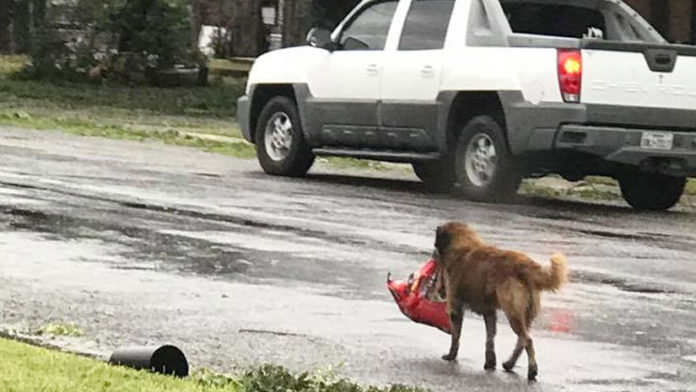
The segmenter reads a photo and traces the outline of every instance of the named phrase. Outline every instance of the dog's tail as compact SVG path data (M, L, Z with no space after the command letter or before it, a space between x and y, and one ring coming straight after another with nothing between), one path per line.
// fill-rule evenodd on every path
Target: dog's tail
M568 273L567 258L562 254L556 254L551 257L551 267L549 268L542 269L534 274L534 281L537 287L540 289L548 291L557 291L567 280Z

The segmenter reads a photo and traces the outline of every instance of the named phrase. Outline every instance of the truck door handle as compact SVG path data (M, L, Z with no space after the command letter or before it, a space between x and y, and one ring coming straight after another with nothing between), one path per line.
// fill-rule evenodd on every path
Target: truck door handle
M435 72L433 66L429 65L425 65L421 70L421 75L424 77L429 78L434 76L435 74Z
M367 72L368 76L374 76L378 75L379 71L379 68L377 64L369 64L367 67Z

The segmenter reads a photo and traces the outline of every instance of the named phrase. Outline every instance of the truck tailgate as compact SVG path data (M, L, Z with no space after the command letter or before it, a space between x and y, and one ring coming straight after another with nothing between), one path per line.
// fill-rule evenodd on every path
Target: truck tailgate
M686 109L696 110L696 47L682 45L629 43L593 40L584 40L582 44L583 61L582 102L588 104L612 105L655 108Z

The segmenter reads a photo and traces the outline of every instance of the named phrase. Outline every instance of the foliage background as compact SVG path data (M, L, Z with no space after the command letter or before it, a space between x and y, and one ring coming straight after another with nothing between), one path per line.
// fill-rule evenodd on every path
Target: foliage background
M160 70L171 69L174 65L193 66L204 64L204 60L198 52L196 41L191 38L197 33L192 5L186 0L0 0L9 7L0 13L0 20L5 19L11 21L0 35L0 43L4 42L6 51L26 53L32 58L31 66L26 69L23 76L35 79L115 79L127 82L152 82L154 74Z

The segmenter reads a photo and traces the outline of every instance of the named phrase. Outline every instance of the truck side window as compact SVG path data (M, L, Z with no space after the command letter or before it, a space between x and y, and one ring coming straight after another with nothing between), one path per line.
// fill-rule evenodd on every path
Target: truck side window
M399 45L399 50L421 50L442 49L443 47L454 5L454 0L414 0L411 5L404 26Z
M342 31L340 41L340 48L344 50L383 50L385 45L390 26L396 9L398 4L397 0L390 0L373 3L363 10L352 19L346 28Z

